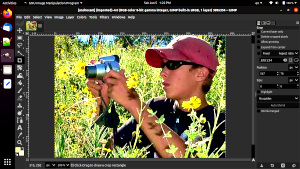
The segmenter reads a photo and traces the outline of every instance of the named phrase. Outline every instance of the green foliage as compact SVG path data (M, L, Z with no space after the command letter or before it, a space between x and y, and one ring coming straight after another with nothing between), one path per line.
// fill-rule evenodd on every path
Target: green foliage
M92 130L90 127L94 121L96 114L96 100L86 86L86 80L84 74L84 66L93 59L98 60L100 56L119 55L121 69L124 69L127 78L134 72L138 72L139 78L136 90L144 103L153 97L164 96L164 92L161 85L162 81L160 74L161 69L152 68L145 62L145 52L149 47L166 45L174 36L122 36L118 37L116 42L111 44L100 42L94 47L92 45L80 43L77 38L65 36L55 36L54 41L55 78L54 101L55 99L54 116L55 120L54 124L55 134L55 158L146 158L148 153L146 147L139 149L136 145L140 137L138 132L135 132L135 145L129 145L127 144L123 147L117 147L111 150L105 144L112 134L112 129L96 126ZM218 37L200 36L215 47L220 64L210 91L207 95L208 102L218 108L218 113L226 113L226 66L225 37ZM203 119L202 121L194 117L195 123L192 124L187 132L192 138L203 137L195 145L192 139L187 141L188 147L184 157L194 157L205 158L209 157L216 158L220 154L221 150L217 150L212 154L207 154L209 139L203 138L206 131L202 131ZM130 113L126 111L123 107L117 104L116 109L120 116L120 126L127 122L131 117ZM173 154L178 150L174 143L169 143L169 147L168 152ZM161 125L164 121L164 116L160 116L156 122ZM167 140L173 136L168 132L162 136ZM157 114L149 108L150 118ZM225 142L222 151L226 151ZM141 129L137 127L137 131Z
M164 123L165 120L164 115L161 115L159 119L158 119L154 121L158 124L160 124Z
M170 148L165 150L167 151L165 152L171 153L169 154L173 154L179 149L173 144L175 143L171 143Z

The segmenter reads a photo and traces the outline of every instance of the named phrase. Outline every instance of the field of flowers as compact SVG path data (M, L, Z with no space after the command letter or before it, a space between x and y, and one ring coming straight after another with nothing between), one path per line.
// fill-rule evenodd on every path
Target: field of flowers
M126 77L130 77L132 74L137 73L138 79L136 86L136 90L144 103L152 97L164 96L164 92L161 85L162 81L160 74L161 69L156 69L149 66L146 62L144 56L146 49L150 47L165 45L174 37L146 36L114 37L108 41L106 36L95 37L85 36L55 36L54 46L55 72L55 86L54 91L55 105L54 109L55 123L55 143L54 158L147 158L147 147L140 149L133 145L126 145L123 147L117 147L112 150L105 146L107 142L112 134L112 129L97 125L92 130L91 127L96 117L96 100L86 86L85 67L92 59L97 60L102 56L116 55L120 56L120 67L125 70ZM210 91L207 95L208 103L217 107L216 116L222 113L226 113L226 56L225 37L198 36L205 40L215 48L220 64L212 86ZM188 150L184 157L192 157L192 154L196 154L194 157L216 158L226 151L226 141L221 149L216 151L212 154L208 154L207 144L210 142L208 139L207 143L197 146L193 143L186 148ZM131 116L124 108L116 104L116 110L120 117L120 126L127 122ZM201 133L203 118L194 116L192 117L194 124L190 134ZM176 147L170 146L170 151L176 151ZM138 131L135 138L138 142Z

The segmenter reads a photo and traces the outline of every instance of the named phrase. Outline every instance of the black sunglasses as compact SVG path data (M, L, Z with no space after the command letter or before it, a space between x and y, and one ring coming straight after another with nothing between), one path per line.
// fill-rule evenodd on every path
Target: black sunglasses
M170 70L175 70L179 68L180 66L185 65L200 65L195 63L183 61L178 61L168 60L167 62L162 64L162 68L166 67L165 66Z

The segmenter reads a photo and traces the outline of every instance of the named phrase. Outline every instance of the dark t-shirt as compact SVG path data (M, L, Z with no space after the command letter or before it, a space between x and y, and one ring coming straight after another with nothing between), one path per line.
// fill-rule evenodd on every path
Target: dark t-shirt
M165 119L164 123L168 126L175 132L184 139L187 140L186 135L183 131L187 130L192 121L187 112L185 112L175 107L173 100L167 99L163 97L156 98L150 99L147 103L153 112L157 111L156 116L159 118L163 113ZM131 134L136 130L136 126L137 122L133 117L132 120L120 128L117 133L114 139L114 143L119 146L123 147L127 143L131 142L133 146L135 138ZM198 118L202 113L204 118L205 117L207 122L204 125L204 129L206 132L206 138L210 135L208 123L209 122L212 129L214 122L214 106L207 106L202 109L197 111ZM209 154L210 153L217 148L221 147L225 140L225 135L222 133L225 129L225 122L215 131L213 138ZM141 129L140 135L143 136L139 139L142 141L136 145L140 148L147 146L151 144L147 137ZM151 151L147 156L149 158L153 158L156 152L152 144L147 151ZM218 123L219 123L226 119L224 113L220 113L219 120L218 118Z

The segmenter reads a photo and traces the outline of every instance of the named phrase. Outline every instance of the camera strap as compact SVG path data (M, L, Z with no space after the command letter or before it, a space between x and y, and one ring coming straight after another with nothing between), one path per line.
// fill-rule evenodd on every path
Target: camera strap
M113 128L113 137L114 139L117 133L117 128L120 122L120 119L118 114L116 111L115 105L113 100L110 100L110 105L109 103L108 107L104 100L102 96L101 92L99 92L99 95L101 99L101 103L99 108L101 108L98 110L101 110L103 106L102 104L104 104L105 108L105 111L101 113L101 114L92 125L91 128L92 130L95 124L102 126L109 127L109 128ZM110 108L110 112L109 110Z

